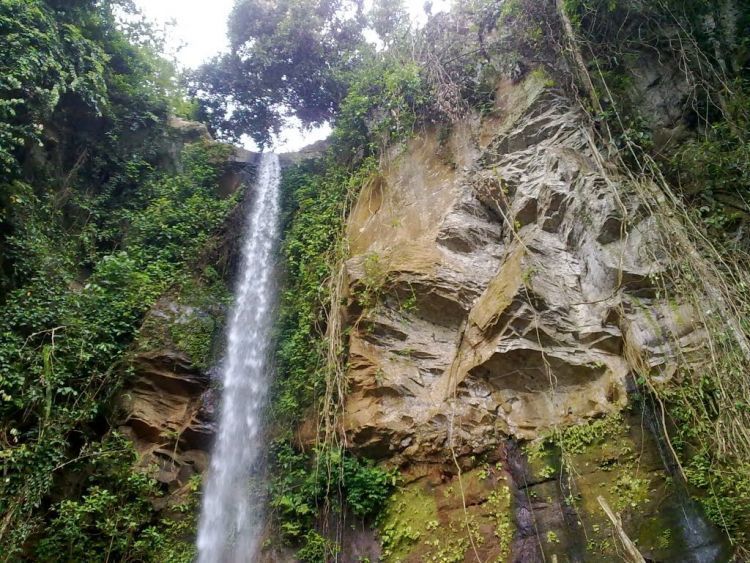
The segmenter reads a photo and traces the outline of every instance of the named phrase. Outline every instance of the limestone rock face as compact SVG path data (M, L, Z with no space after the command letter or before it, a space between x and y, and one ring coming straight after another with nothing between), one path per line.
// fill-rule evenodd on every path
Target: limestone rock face
M688 308L677 315L657 298L652 279L665 269L651 234L652 219L646 211L628 206L624 185L612 179L587 130L585 117L559 90L532 75L520 84L502 84L495 116L454 129L446 147L439 144L437 131L427 131L387 165L380 179L366 185L349 220L349 317L355 320L350 338L350 387L346 407L346 427L355 448L372 457L412 460L443 459L449 445L461 452L487 452L507 436L531 440L556 427L575 424L595 416L620 410L626 402L626 385L636 357L669 374L669 334L676 330L686 342L700 337ZM451 152L452 163L438 155ZM644 312L660 311L655 320Z

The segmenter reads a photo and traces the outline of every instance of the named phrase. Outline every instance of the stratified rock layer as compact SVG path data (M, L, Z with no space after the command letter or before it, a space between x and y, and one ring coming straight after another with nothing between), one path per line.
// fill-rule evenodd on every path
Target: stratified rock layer
M132 439L140 458L139 465L151 471L157 479L175 492L185 487L193 476L206 471L213 430L214 410L209 376L204 369L197 367L194 360L174 342L170 335L170 327L185 325L197 317L211 313L180 304L174 296L164 296L150 311L140 335L132 364L134 374L121 400L122 408L126 415L121 430Z

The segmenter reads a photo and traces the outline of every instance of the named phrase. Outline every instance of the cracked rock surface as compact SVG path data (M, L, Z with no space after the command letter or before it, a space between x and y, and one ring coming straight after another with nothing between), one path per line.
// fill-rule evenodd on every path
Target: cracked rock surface
M648 352L654 365L668 363L659 327L646 323L638 311L655 300L651 279L664 269L649 229L651 218L638 209L628 209L619 194L624 188L610 179L593 148L584 117L562 93L531 79L499 92L499 117L489 123L474 124L474 131L455 131L450 140L456 166L438 159L437 135L428 131L388 165L382 182L362 193L348 225L352 256L347 264L350 283L350 317L360 315L358 296L370 282L372 264L382 271L377 303L363 311L350 336L350 393L347 398L347 429L355 445L373 457L400 455L409 460L442 455L452 431L454 443L480 452L507 436L530 440L558 425L568 425L622 408L626 400L626 380L632 368L625 353L626 346ZM685 337L695 332L686 310Z
M655 220L609 166L594 143L585 115L560 91L532 74L520 83L502 82L498 88L494 114L454 124L448 139L435 130L424 131L381 167L381 177L364 185L348 222L348 388L345 405L345 425L351 449L401 468L403 484L386 509L381 526L384 561L464 560L559 561L618 561L610 524L597 501L600 496L623 516L624 526L650 561L720 561L723 542L687 497L672 487L667 453L648 427L648 413L636 413L629 397L634 376L647 370L655 382L676 376L679 359L699 362L705 334L690 306L668 301L657 289L657 281L669 268L656 238ZM564 451L565 441L555 442L569 428L574 451Z

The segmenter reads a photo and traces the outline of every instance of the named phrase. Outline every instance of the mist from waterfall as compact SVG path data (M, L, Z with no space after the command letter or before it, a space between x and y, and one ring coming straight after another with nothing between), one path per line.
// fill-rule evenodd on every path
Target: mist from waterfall
M197 542L199 563L243 563L255 560L264 523L263 498L251 490L253 481L260 476L263 459L262 416L269 379L270 363L269 358L271 319L276 290L274 262L279 236L279 194L280 172L278 156L264 153L261 158L253 198L246 221L241 260L232 308L227 329L227 343L222 368L222 397L217 433L204 490Z

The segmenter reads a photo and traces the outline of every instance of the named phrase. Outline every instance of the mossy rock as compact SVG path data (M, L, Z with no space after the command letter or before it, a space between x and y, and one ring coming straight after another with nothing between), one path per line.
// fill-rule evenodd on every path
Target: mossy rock
M530 499L536 513L540 544L547 558L557 557L557 561L568 561L574 554L578 561L621 561L621 550L612 523L606 515L599 501L600 497L621 517L625 531L645 558L661 561L681 561L701 543L713 545L712 549L722 551L720 539L694 504L674 482L664 467L658 444L645 427L642 417L636 413L622 413L595 420L560 431L535 444L526 447ZM703 538L694 535L705 534Z
M391 498L379 522L379 527L383 549L383 562L415 562L456 563L479 558L483 561L505 561L510 552L511 543L515 532L512 497L507 474L501 465L481 464L459 476L435 475L424 476L399 489Z

